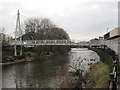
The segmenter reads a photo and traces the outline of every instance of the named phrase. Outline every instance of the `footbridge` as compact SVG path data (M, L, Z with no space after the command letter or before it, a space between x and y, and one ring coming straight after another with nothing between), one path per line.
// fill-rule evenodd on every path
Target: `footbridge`
M99 42L95 43L88 41L89 42L82 41L68 40L26 40L20 41L18 40L14 41L16 40L11 40L9 43L9 45L22 45L26 47L32 47L42 45L62 45L73 46L71 45L76 46L101 46L105 44L103 42Z

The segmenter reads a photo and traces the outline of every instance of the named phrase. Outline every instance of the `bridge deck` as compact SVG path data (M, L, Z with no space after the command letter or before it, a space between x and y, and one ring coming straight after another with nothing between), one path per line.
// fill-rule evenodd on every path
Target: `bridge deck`
M64 40L29 40L21 41L21 42L17 40L15 40L17 41L13 40L9 42L9 45L20 45L29 46L33 46L38 45L36 46L41 45L69 45L82 46L91 46L89 45L94 46L100 46L103 44L99 43L94 43L82 41L78 41Z

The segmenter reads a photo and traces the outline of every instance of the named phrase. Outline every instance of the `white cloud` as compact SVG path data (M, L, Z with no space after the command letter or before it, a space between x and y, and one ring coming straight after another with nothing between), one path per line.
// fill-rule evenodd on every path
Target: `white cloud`
M117 4L118 0L89 0L89 3L88 0L0 0L0 13L3 13L1 14L0 15L0 22L1 20L0 25L4 25L7 26L8 33L13 34L15 26L16 16L17 10L20 9L21 15L21 22L23 22L26 18L31 17L45 17L49 18L55 23L59 26L65 29L73 39L88 39L101 35L105 33L105 29L109 27L109 28L113 28L117 26Z

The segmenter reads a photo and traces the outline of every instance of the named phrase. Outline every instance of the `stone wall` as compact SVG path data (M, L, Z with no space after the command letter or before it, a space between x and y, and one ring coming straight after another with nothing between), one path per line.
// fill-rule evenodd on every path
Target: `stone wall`
M117 55L118 55L119 59L120 62L120 37L115 39L105 41L105 45L107 45L110 49L114 50Z
M109 47L110 49L114 50L117 55L118 53L118 39L114 40L109 40L105 41L105 45Z

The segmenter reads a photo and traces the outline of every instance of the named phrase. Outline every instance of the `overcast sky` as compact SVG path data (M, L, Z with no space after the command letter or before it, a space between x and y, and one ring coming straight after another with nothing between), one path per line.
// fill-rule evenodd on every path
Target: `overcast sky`
M6 33L9 34L13 35L15 30L16 17L17 11L19 8L21 15L21 23L23 23L27 18L34 17L41 17L48 18L52 21L59 27L63 28L69 35L72 39L83 40L89 40L93 38L98 37L104 35L107 31L107 27L110 30L117 27L118 25L118 0L0 0L0 26L2 26L6 27Z

